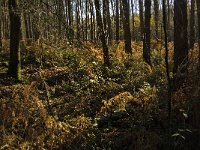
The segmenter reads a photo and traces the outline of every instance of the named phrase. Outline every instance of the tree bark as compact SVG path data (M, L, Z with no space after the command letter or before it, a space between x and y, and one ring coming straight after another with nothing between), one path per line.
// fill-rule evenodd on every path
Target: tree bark
M200 1L198 0L196 0L197 5L197 9L198 23L198 38L199 52L199 69L200 67Z
M124 22L123 21L124 32L125 48L125 52L132 55L131 40L130 24L129 16L130 18L129 11L129 0L123 0L122 2L123 6Z
M68 5L67 3L68 9L68 27L69 25L68 34L68 38L70 41L73 40L74 36L73 23L73 15L72 4L72 0L68 0Z
M140 40L143 40L144 36L143 38L144 34L144 15L143 4L143 0L139 0L139 10L140 24Z
M119 40L119 32L120 26L119 23L120 25L119 18L119 0L116 0L116 42L120 41Z
M155 34L156 38L159 38L159 34L158 31L159 27L158 23L159 19L159 7L158 0L154 0L154 11L155 15L154 13L155 28Z
M102 19L100 11L100 7L99 0L94 0L96 11L96 17L98 29L98 32L100 36L100 38L102 45L104 56L103 55L104 59L104 63L106 66L110 66L109 54L108 47L106 43L106 40L104 31Z
M172 104L171 100L172 94L172 85L170 76L169 63L168 59L169 59L168 41L167 32L166 19L167 21L166 16L166 0L162 0L163 17L163 25L164 33L165 49L165 59L166 71L166 75L168 83L168 118L169 134L169 138L171 135L171 108ZM170 141L169 142L170 144Z
M174 90L176 90L180 88L185 80L187 75L187 71L188 55L188 37L187 28L188 24L187 15L187 0L175 0L174 5L174 29L175 27L174 34L174 66L173 70L174 76Z
M9 4L10 22L10 58L8 72L8 76L9 74L12 78L13 77L18 80L21 80L21 71L20 54L19 44L20 40L20 26L21 28L20 14L18 6L18 1L16 0L8 0Z
M143 48L143 58L145 62L151 66L152 66L151 62L150 53L150 27L151 11L151 1L149 0L145 0L145 26L144 33Z
M2 22L2 4L0 0L0 53L2 50L2 24L1 26Z
M135 40L135 18L134 15L135 17L134 12L134 4L133 0L131 0L131 5L132 19L132 39Z
M195 24L194 14L195 0L191 0L191 5L190 20L190 40L189 44L191 45L189 45L191 50L192 49L194 48L195 38L195 33L194 22Z

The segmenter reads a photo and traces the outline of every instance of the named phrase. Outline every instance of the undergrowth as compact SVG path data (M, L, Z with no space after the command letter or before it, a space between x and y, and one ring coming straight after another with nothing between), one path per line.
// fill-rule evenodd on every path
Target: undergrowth
M138 150L149 149L195 149L199 149L199 125L200 118L199 107L200 109L199 100L200 86L198 74L195 70L196 57L191 56L188 80L182 88L173 95L172 120L172 132L170 136L171 144L169 142L167 109L167 82L165 73L164 54L159 45L154 44L152 55L153 69L142 61L142 44L133 42L133 56L129 56L123 52L123 43L115 44L110 48L111 54L111 65L109 68L103 65L101 49L90 43L77 48L79 46L71 44L51 45L43 43L34 43L26 46L22 49L23 83L17 83L6 76L5 73L8 59L2 56L7 55L8 49L4 49L2 54L1 71L2 79L0 79L0 105L1 109L0 116L0 149L108 149L134 149ZM170 68L172 72L172 59L170 60ZM170 48L170 57L173 55ZM168 47L172 46L171 42Z

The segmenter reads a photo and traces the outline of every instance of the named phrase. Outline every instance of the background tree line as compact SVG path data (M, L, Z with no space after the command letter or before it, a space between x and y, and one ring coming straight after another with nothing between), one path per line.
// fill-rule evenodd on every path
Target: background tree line
M125 44L125 52L132 55L133 51L131 45L131 40L143 41L143 58L145 62L152 66L151 59L151 40L153 39L161 42L164 37L162 14L163 7L165 7L166 19L167 41L174 41L174 71L175 77L184 79L183 75L178 77L178 71L182 74L187 71L187 67L188 57L188 50L194 48L194 43L199 41L199 32L198 28L200 24L198 19L200 14L199 5L199 1L191 0L189 2L185 0L181 1L179 0L172 1L168 0L164 1L158 0L151 1L147 0L102 0L78 0L74 1L70 0L36 0L32 1L2 0L0 5L1 23L0 21L1 36L0 47L2 47L2 41L5 40L10 39L10 63L8 73L16 78L20 78L20 68L20 52L19 48L20 42L36 41L43 39L48 41L57 42L64 40L70 42L90 42L98 44L101 41L104 55L104 63L109 66L110 62L109 45L114 41L124 40ZM184 66L180 70L180 65ZM182 79L179 83L183 83Z

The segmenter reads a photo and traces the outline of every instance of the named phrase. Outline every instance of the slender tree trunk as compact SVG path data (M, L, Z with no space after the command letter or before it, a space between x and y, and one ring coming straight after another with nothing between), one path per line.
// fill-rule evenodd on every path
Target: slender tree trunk
M109 39L107 40L109 44L110 43L112 39L111 34L112 36L111 21L110 15L109 4L109 0L103 0L103 18L104 30L107 38L105 39Z
M116 42L120 41L119 40L119 31L120 27L119 16L119 0L116 0Z
M129 16L130 18L129 11L129 0L123 0L122 2L123 6L124 22L123 21L124 32L125 48L125 52L132 55L131 40L130 24L130 21Z
M92 42L94 42L95 38L95 18L94 11L93 2L94 1L90 0L90 37Z
M168 120L169 132L169 140L171 136L171 107L172 103L171 105L172 89L172 85L170 76L169 63L168 61L169 57L168 43L167 34L166 19L167 21L166 16L166 0L162 0L163 17L163 25L164 33L165 49L165 61L166 69L166 73L168 84L168 118L169 122ZM170 143L170 139L169 141L169 145L171 145Z
M170 22L171 18L171 11L170 4L170 0L167 0L167 10L168 8L167 13L167 24L168 36L168 40L171 41L172 41L172 32L171 29L172 31L171 26L171 20Z
M199 52L199 69L200 67L200 1L198 0L196 0L197 5L197 9L198 23L198 38Z
M188 55L188 40L187 27L188 23L187 16L187 0L175 0L174 5L174 29L175 27L174 34L174 66L173 70L174 76L174 90L176 90L180 88L185 80L187 75L187 71Z
M58 32L59 38L62 38L62 29L63 15L64 8L63 5L63 0L57 0L57 13L58 27Z
M124 24L123 25L124 21L124 17L123 4L123 0L119 0L119 4L120 18L120 31L121 31L122 28L123 30L123 26ZM123 38L124 36L124 32L123 34L120 32L119 32L119 36L120 40L125 39Z
M1 26L2 22L2 5L1 0L0 1L0 53L2 50L2 24Z
M144 15L143 4L143 0L139 0L139 10L140 24L140 39L143 40L144 36L143 38L144 34Z
M70 41L73 40L74 36L73 23L73 12L72 8L73 10L72 5L72 0L68 0L68 5L67 3L68 9L68 23L69 29L68 34L68 38Z
M190 40L189 44L191 45L189 45L191 50L192 49L194 48L195 38L195 30L194 26L195 22L194 18L194 14L195 0L191 0L191 6L190 21Z
M86 0L85 3L85 18L86 16L85 21L85 40L83 40L87 42L88 38L88 0Z
M107 67L108 66L110 65L109 54L108 47L106 43L106 40L103 26L102 19L101 15L100 8L99 0L94 0L96 11L96 17L98 29L98 33L100 34L100 39L102 43L102 45L104 56L104 63Z
M18 80L22 79L21 78L21 72L20 55L19 43L20 41L20 30L21 24L19 11L18 4L18 0L9 0L9 4L10 22L10 58L8 71L8 75L17 79Z
M135 19L134 15L135 17L134 12L134 2L133 1L135 0L131 0L131 4L132 18L132 39L135 40L135 32L134 34L135 30Z
M145 28L144 33L143 48L143 58L145 62L151 66L152 66L151 62L150 53L150 27L151 11L151 1L149 0L145 0Z
M81 29L82 39L84 42L85 38L84 25L84 20L83 13L84 15L83 6L83 2L84 1L80 0L80 8L81 14L80 12L81 24Z
M111 42L112 38L112 31L111 22L110 9L109 4L109 0L106 0L106 6L107 18L107 22L108 34L109 44Z
M25 19L25 15L23 11L21 14L21 38L24 42L27 38L26 29L27 27L26 26Z
M155 27L155 34L156 38L159 38L159 34L158 31L159 27L158 23L159 19L159 7L158 0L154 0L154 11L155 15L154 13Z
M77 32L77 37L76 37L79 42L80 38L80 13L79 4L79 0L76 0L76 31L77 29L76 34Z

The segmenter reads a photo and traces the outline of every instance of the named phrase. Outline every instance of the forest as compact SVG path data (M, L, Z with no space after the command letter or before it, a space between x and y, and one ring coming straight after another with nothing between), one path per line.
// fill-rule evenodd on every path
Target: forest
M155 150L200 150L200 19L200 0L0 0L0 150L10 150L15 149L24 150L28 149L43 150Z

